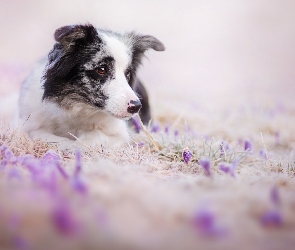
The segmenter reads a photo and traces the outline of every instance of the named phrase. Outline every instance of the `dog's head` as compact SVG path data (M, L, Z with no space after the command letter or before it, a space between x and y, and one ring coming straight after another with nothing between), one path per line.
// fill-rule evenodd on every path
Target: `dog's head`
M91 24L86 25L78 25L62 27L56 30L54 35L56 42L48 57L48 64L45 70L44 79L44 92L43 99L49 100L54 102L66 109L70 109L79 104L85 104L90 107L99 109L105 111L118 118L124 119L128 119L138 112L141 107L140 100L132 88L134 84L136 71L146 50L151 48L157 51L162 51L165 49L163 44L153 36L144 35L146 36L139 35L133 32L123 34L123 35L109 31L96 29Z

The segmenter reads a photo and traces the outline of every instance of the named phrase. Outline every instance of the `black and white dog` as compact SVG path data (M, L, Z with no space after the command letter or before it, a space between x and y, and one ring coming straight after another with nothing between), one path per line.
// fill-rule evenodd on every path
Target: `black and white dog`
M165 48L163 44L153 36L145 35L139 35L133 32L121 34L106 30L97 29L90 24L61 27L55 31L54 37L56 41L47 58L38 63L25 81L21 90L19 102L19 125L32 137L38 137L51 142L57 142L64 148L81 146L80 141L89 146L97 144L113 147L120 146L130 140L126 121L133 117L139 110L142 121L146 124L150 119L148 97L145 89L136 76L136 71L146 50L151 48L157 51L163 51ZM80 139L75 141L75 137Z

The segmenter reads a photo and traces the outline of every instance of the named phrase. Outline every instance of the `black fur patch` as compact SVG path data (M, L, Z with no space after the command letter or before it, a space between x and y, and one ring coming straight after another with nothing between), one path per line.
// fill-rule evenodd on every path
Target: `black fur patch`
M100 90L102 85L97 83L100 82L104 83L107 79L98 79L97 75L93 72L87 72L83 66L88 62L100 51L103 44L95 28L91 24L87 25L66 26L56 30L54 36L57 42L54 46L48 57L49 64L44 76L44 90L43 99L50 99L56 102L65 108L70 108L75 102L86 103L98 107L103 108L108 97L103 94ZM95 84L87 83L83 82L83 78L87 75L91 75L90 79L95 80Z
M138 95L142 105L142 107L139 113L141 119L144 124L147 125L151 119L150 109L149 104L148 94L147 94L146 90L143 85L138 78L135 82L134 90Z

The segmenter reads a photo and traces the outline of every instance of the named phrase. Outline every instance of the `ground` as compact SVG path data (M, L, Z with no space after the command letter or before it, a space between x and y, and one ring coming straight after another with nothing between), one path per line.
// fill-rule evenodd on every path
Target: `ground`
M253 249L292 249L295 231L294 160L294 109L276 104L268 107L241 106L212 115L205 109L192 107L187 113L177 117L177 112L162 111L167 115L155 115L155 123L146 130L134 135L134 142L121 149L110 149L99 146L79 152L59 151L56 146L39 140L33 141L20 131L9 129L3 124L1 128L1 218L1 241L4 247L17 246L21 248L28 246L39 247L45 243L51 249L60 244L71 249L75 246L77 249L94 248L99 245L108 248L145 249L194 249L198 246L233 248L240 246ZM191 157L184 158L183 152L191 153ZM170 125L160 121L165 119L170 120ZM237 165L233 166L235 160Z

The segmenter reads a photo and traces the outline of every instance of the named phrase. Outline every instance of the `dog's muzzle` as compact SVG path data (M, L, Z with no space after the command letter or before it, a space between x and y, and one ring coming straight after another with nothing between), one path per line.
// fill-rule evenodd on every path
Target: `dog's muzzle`
M139 100L135 101L131 100L133 101L130 101L131 106L128 106L127 111L129 113L134 114L136 113L141 109L142 105L140 101Z

